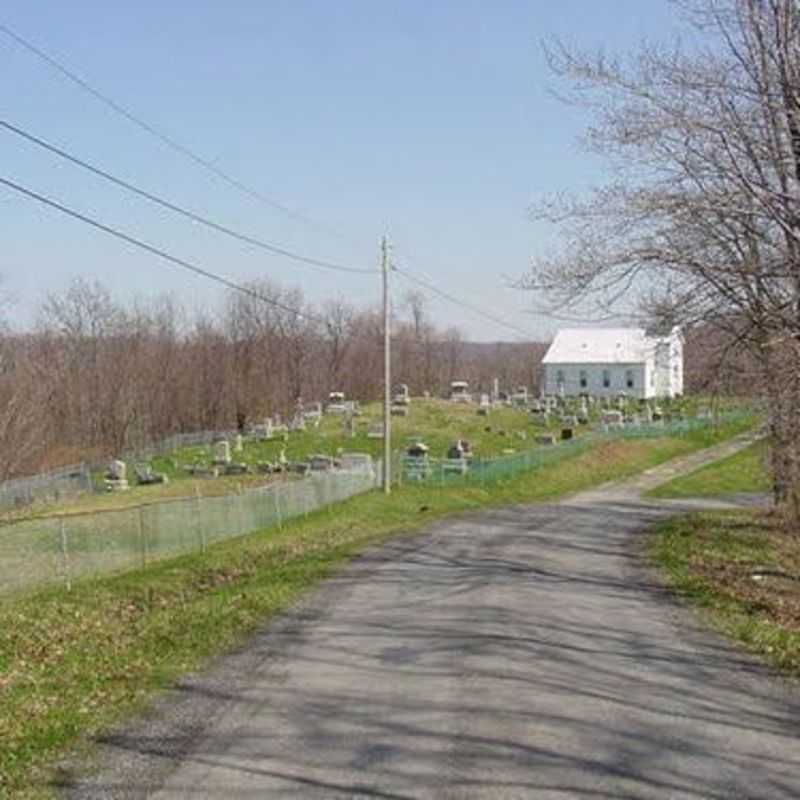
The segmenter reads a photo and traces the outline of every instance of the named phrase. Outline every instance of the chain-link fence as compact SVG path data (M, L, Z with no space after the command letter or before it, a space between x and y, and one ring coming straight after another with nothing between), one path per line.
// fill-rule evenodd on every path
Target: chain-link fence
M22 507L44 502L55 502L87 492L96 490L92 474L102 469L107 465L107 461L92 463L83 463L71 465L30 476L13 479L0 483L0 509L4 510ZM147 460L155 456L171 453L182 448L208 444L219 438L234 438L236 431L200 431L189 433L179 433L143 448L122 453L121 458L126 461Z
M211 544L273 526L279 526L285 521L372 489L379 478L371 470L337 471L311 473L305 478L286 481L232 495L181 499L109 511L25 520L0 527L0 594L56 583L69 587L74 580L137 568L157 560L205 549Z
M481 484L488 484L513 477L519 474L538 470L583 452L598 442L622 439L648 439L664 437L686 436L696 431L709 429L719 424L728 424L752 415L751 411L738 411L715 418L694 418L647 424L610 425L557 444L526 449L516 453L488 459L471 458L453 459L423 458L403 456L400 460L400 480L412 482L423 482L444 485L459 481Z
M207 548L211 544L266 528L367 491L380 484L380 474L370 468L321 472L227 496L178 499L118 510L23 520L0 528L0 594L56 583L68 586L76 579L133 569L158 560ZM717 419L688 419L659 424L620 427L591 432L555 445L530 448L508 455L485 459L420 459L400 458L395 464L395 481L402 482L420 481L427 484L446 485L458 482L489 484L527 472L534 472L579 454L601 441L687 435L721 422L729 423L749 412Z
M55 502L92 489L92 481L90 467L86 464L76 464L32 476L10 480L0 483L0 509L5 509L31 505L35 502Z

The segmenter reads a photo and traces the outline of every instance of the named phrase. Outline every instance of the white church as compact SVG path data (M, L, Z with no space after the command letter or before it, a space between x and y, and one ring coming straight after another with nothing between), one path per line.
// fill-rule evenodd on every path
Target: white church
M544 393L548 395L565 396L591 395L600 397L625 395L634 398L674 397L683 394L683 339L679 329L674 327L666 336L653 336L639 328L581 328L559 330L544 358Z

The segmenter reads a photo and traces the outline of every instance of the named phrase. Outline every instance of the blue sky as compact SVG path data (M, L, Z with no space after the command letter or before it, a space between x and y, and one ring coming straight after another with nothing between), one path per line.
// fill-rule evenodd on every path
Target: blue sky
M0 20L141 117L258 190L320 223L312 226L244 197L117 115L0 33L0 95L4 118L131 181L234 227L311 255L360 266L376 266L381 234L389 234L397 261L536 335L549 335L555 323L526 313L532 298L506 286L506 279L524 273L530 255L547 246L553 232L528 220L527 208L542 193L580 190L603 179L603 165L582 151L577 140L586 121L580 110L564 107L548 93L555 86L538 43L553 35L585 48L630 49L642 40L669 37L677 24L668 0L455 1L275 0L125 3L6 0ZM223 291L0 187L3 245L0 274L14 301L10 316L19 327L30 324L45 292L63 290L75 275L96 277L124 298L170 291L189 308L218 308ZM379 282L370 277L313 271L224 239L121 192L0 131L3 175L238 281L267 276L285 285L300 286L312 302L340 295L362 305L378 302ZM429 307L440 324L457 324L476 341L514 338L508 331L434 298Z

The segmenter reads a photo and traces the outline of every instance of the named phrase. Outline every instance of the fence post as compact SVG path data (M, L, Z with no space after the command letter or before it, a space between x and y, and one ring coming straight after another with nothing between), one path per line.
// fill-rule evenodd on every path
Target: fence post
M283 526L282 521L282 515L280 505L280 484L276 484L272 492L274 499L275 508L277 520L277 525L280 531Z
M202 521L201 508L201 496L199 487L196 482L194 486L195 502L195 512L197 528L199 536L201 548L201 552L205 553L207 549L207 541L205 529Z
M142 567L147 566L148 556L148 550L147 541L144 529L143 512L143 505L138 507L137 521L138 525L138 534L142 563Z
M239 522L239 534L244 535L246 531L245 530L244 507L243 505L244 501L243 488L241 481L237 485L237 494L236 498L237 514Z
M60 539L65 583L67 591L71 591L71 579L69 557L68 543L66 527L64 518L60 517Z

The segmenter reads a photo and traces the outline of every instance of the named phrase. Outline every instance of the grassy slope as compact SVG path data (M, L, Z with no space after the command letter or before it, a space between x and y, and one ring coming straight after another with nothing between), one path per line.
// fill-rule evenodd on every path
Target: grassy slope
M739 511L696 514L667 521L657 526L652 542L652 555L665 570L672 587L691 604L701 609L704 617L712 626L762 656L771 664L792 674L800 676L800 581L769 576L761 580L753 580L753 574L763 570L772 570L800 578L800 545L796 537L782 532L774 518L761 512Z
M687 475L681 476L649 493L652 497L673 498L719 496L750 492L763 492L769 490L769 480L764 467L764 461L766 454L766 442L760 442L727 458L711 464Z
M409 407L409 417L393 417L393 437L395 448L401 448L410 436L420 435L431 448L431 456L444 456L450 444L458 438L464 438L471 442L477 457L497 456L510 447L518 450L534 447L533 436L544 428L533 425L526 411L509 408L492 409L488 417L478 416L476 406L455 404L439 400L414 400ZM166 457L156 457L151 462L153 468L168 475L170 483L165 486L132 487L127 493L87 494L66 501L36 508L36 516L116 509L194 495L214 496L236 492L241 486L264 485L272 479L259 475L196 479L180 467L194 463L210 464L213 449L208 445L184 448ZM253 466L260 461L276 461L284 446L289 461L300 461L315 453L335 455L338 450L369 453L378 458L383 441L366 437L369 424L380 419L380 404L369 404L358 421L358 434L353 439L343 429L341 417L324 416L319 427L291 433L285 442L281 437L264 442L246 440L243 453L233 453L234 460ZM4 515L9 519L30 515L30 510ZM133 464L128 472L133 483Z
M389 535L410 532L438 517L493 505L544 500L629 475L739 432L738 425L715 432L703 431L681 438L618 442L601 445L543 471L489 486L405 487L388 498L376 492L356 498L283 527L217 545L207 552L160 563L139 572L78 584L70 595L54 589L0 602L0 752L0 796L47 797L51 773L47 765L91 735L140 707L152 693L212 655L226 650L347 559Z

